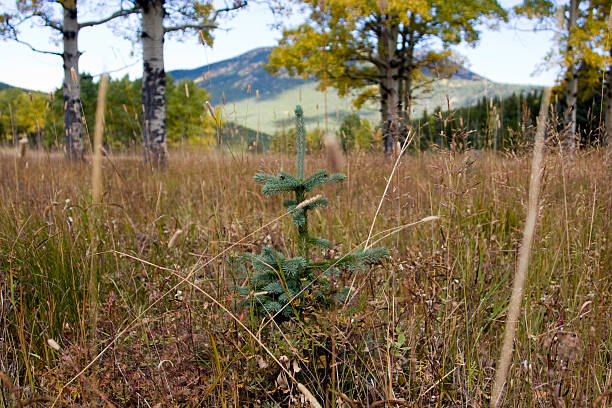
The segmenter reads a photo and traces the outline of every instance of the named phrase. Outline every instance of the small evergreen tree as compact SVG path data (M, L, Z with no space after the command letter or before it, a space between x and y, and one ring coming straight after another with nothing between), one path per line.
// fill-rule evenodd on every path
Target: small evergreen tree
M297 106L295 111L296 117L296 130L297 172L296 176L284 172L274 175L259 173L254 177L255 181L263 185L262 192L266 195L274 195L293 192L295 198L284 200L283 205L293 214L293 222L297 229L298 257L288 258L271 247L265 247L260 255L246 254L242 260L253 266L255 274L252 278L250 287L238 287L236 291L247 296L247 301L258 315L274 315L281 311L279 318L289 318L292 314L297 316L304 304L302 300L306 291L302 290L311 284L320 275L338 274L340 270L348 270L352 272L362 271L368 266L379 262L389 255L385 248L374 248L357 250L334 261L326 260L316 262L310 259L310 250L312 246L330 248L329 240L309 235L308 212L319 207L325 207L329 204L326 198L319 195L308 198L307 194L316 187L331 183L344 182L346 175L338 173L329 175L326 170L319 170L307 177L304 176L304 159L306 146L302 107ZM329 287L314 292L313 300L324 302L329 301Z
M361 124L361 119L357 113L354 112L345 117L337 133L341 142L342 147L345 152L353 150L355 143L355 133L359 128Z

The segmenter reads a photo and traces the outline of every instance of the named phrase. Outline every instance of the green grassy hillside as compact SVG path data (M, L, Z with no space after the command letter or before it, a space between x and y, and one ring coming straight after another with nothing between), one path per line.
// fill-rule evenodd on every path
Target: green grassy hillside
M16 87L3 82L0 82L0 91L12 89L16 89L25 91L29 91L28 90L21 88ZM37 91L32 91L35 92Z
M293 110L296 104L301 104L304 109L307 126L325 126L324 93L316 89L316 82L307 82L302 85L283 91L272 97L259 98L254 95L232 103L226 103L223 107L225 119L249 128L270 134L281 128L293 126ZM524 85L497 84L487 80L466 80L452 79L438 81L433 84L429 92L420 96L415 102L413 116L421 115L424 109L430 112L440 105L445 111L450 103L450 109L471 105L484 96L491 97L498 96L505 97L514 93L528 92L536 87ZM327 95L329 129L335 130L344 117L355 109L351 102L350 98L340 98L334 90L330 89ZM370 104L359 110L359 114L375 122L379 121L378 107Z

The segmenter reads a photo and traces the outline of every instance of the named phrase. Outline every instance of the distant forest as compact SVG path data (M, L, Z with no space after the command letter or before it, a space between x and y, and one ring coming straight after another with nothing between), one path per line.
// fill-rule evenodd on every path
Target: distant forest
M441 147L459 149L469 147L479 149L517 150L533 141L537 116L540 109L540 103L543 91L537 90L524 94L514 94L505 98L483 98L474 105L455 109L438 107L432 113L424 112L420 117L412 119L411 124L416 134L414 142L419 149L428 149L435 145ZM581 147L600 145L604 130L604 119L601 88L601 82L592 85L584 84L576 113L577 125L576 136ZM563 86L558 86L553 89L552 119L553 134L560 135L565 131L563 124L563 113L566 108ZM558 143L560 140L549 140L549 143Z
M426 149L434 145L453 148L470 147L479 149L488 148L514 151L528 145L533 139L543 90L520 95L514 94L505 98L482 98L473 106L456 109L438 108L432 113L424 112L422 116L411 121L417 135L415 142L421 149ZM578 147L598 146L605 143L605 103L603 99L605 92L603 74L584 63L577 71L578 91L576 95L576 141ZM551 110L551 122L549 126L549 144L559 144L571 132L570 123L563 119L568 110L567 96L567 80L562 80L552 89Z
M533 136L542 94L541 90L523 94L514 94L505 98L482 98L474 105L455 109L449 104L411 119L409 127L414 134L413 148L423 150L438 147L456 149L474 148L479 149L516 150L528 145ZM0 90L0 140L3 145L14 145L19 138L27 137L32 146L63 148L63 100L61 88L50 94L28 91L10 87ZM168 75L167 97L168 101L168 142L170 146L214 146L217 142L216 124L208 113L205 103L209 95L192 81L175 81ZM104 146L108 149L120 149L141 144L142 105L140 99L141 80L131 81L126 77L110 81L105 120ZM603 129L602 104L601 83L583 84L577 114L577 128L581 146L598 145ZM217 109L223 142L235 148L261 152L270 148L275 151L291 148L286 140L289 135L282 131L270 136L241 126L223 121L222 109ZM336 132L345 150L379 149L380 140L380 124L361 119L354 113L344 118L342 125ZM86 147L92 134L98 85L90 75L82 75L82 104L86 127ZM561 85L554 89L553 118L557 118L555 131L562 132L562 114L565 108L564 92ZM309 136L309 150L314 151L323 147L323 133L314 128Z
M33 146L62 148L64 141L64 122L62 87L50 94L30 92L15 88L0 90L0 132L3 144L13 144L19 138L27 137ZM216 133L213 122L204 105L209 96L205 90L197 87L192 81L175 82L168 75L166 92L168 104L167 123L169 145L186 144L207 146L215 143ZM104 145L108 148L123 148L142 144L141 128L142 122L141 79L131 81L126 77L110 81L106 102ZM85 127L85 146L92 137L98 87L97 83L91 75L83 74L81 78L81 97Z

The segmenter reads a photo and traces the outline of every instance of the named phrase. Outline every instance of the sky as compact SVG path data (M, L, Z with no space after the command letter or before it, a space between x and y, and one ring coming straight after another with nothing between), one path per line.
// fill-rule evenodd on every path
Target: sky
M554 44L553 33L543 31L531 32L531 21L521 21L517 23L523 30L519 31L508 25L502 25L496 31L482 26L480 42L474 47L462 45L452 49L465 58L467 67L478 74L495 82L521 84L553 85L559 71L554 69L534 74L544 57ZM266 6L250 1L247 9L235 13L231 19L222 21L222 29L215 31L213 48L202 46L195 35L166 39L164 53L166 70L194 68L236 56L255 48L275 45L281 36L281 32L272 28L274 16ZM130 31L128 24L113 23L109 25L82 29L79 36L79 49L84 52L80 60L80 71L95 74L112 71L111 76L115 78L127 75L132 79L142 76L142 61L139 57L140 49L124 35ZM48 92L61 86L63 75L61 57L36 53L25 46L11 41L0 41L0 53L4 61L0 65L0 81L15 86ZM50 30L39 27L25 27L22 32L23 39L42 49L58 51L57 36L54 43ZM15 5L13 0L0 0L1 10L9 10ZM303 16L297 15L284 22L295 25L304 20ZM85 15L81 20L96 19L107 14L98 10L99 15ZM510 7L518 2L514 0L501 0L502 7Z

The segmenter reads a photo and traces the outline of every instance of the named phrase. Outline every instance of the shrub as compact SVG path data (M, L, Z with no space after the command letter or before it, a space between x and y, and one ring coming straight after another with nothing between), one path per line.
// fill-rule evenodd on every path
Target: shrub
M338 136L341 142L342 147L345 152L351 151L356 148L360 150L368 150L371 148L374 141L371 123L366 119L361 119L357 113L352 113L345 117L337 133Z

